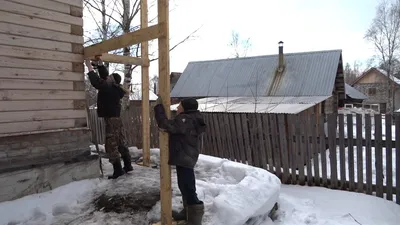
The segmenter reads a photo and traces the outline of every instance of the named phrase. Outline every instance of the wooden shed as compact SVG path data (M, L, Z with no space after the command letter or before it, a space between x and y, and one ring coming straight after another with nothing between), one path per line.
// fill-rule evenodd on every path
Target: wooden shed
M83 51L83 0L0 0L1 9L0 18L0 195L0 201L11 200L29 194L45 191L73 181L87 178L98 177L99 173L97 156L90 156L90 137L87 122L87 117L84 78Z

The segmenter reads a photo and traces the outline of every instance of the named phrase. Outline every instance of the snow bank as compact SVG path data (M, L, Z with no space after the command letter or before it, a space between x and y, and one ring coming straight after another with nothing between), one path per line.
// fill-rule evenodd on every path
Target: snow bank
M200 155L198 163L195 169L196 173L197 191L199 199L204 202L206 211L203 220L203 225L217 225L221 224L238 225L243 225L251 218L268 214L278 200L280 187L281 183L279 178L265 170L234 162L228 160L204 155ZM173 199L174 205L180 207L179 202L181 198L179 194L178 188L173 185L174 192L176 195ZM160 206L159 204L148 214L155 219L159 219L160 211Z
M241 225L245 223L248 219L262 215L268 214L278 199L280 186L281 182L276 176L264 170L238 163L209 156L201 155L197 169L202 173L210 175L209 179L203 179L198 181L198 192L202 193L206 196L205 203L209 210L205 219L211 224L220 224Z
M392 202L379 198L360 193L356 193L326 189L326 188L300 186L292 185L282 185L281 191L279 199L280 208L278 212L278 221L273 222L271 221L262 223L262 225L272 225L276 224L283 225L307 225L309 224L318 225L397 225L400 218L400 206Z

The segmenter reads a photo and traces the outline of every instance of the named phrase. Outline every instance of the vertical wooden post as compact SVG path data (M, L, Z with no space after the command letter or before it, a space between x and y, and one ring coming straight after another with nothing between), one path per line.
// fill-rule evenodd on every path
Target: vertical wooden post
M166 111L168 118L170 118L170 82L169 75L170 71L169 40L169 0L158 0L158 23L161 24L162 36L158 38L159 70L159 93L162 98L164 107ZM172 204L171 200L172 196L171 183L171 170L168 164L169 153L168 144L169 138L167 133L161 132L160 135L160 179L161 211L161 225L172 225Z
M142 91L142 132L143 164L145 166L150 166L150 122L149 107L150 109L149 102L149 76L148 41L146 41L141 43L141 57L144 63L141 67ZM148 28L148 7L147 0L140 0L141 20L141 29Z

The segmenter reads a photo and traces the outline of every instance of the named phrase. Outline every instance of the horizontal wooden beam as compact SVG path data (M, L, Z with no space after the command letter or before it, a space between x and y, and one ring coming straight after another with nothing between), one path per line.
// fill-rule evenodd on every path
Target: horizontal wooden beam
M137 57L125 56L109 54L103 54L102 53L101 58L104 62L115 63L123 64L136 65L142 65L144 64L144 60L141 58ZM148 65L148 62L147 63Z
M69 110L63 109L61 110L46 110L34 111L4 112L0 112L0 124L12 122L12 123L19 122L39 121L46 120L55 120L66 119L85 118L86 116L86 110L77 110L71 109Z
M163 35L162 31L162 27L166 25L163 24L158 24L147 28L141 29L136 31L121 35L121 36L113 38L106 40L94 45L86 47L84 50L84 54L85 58L94 57L92 56L100 55L104 53L108 53L110 51L122 48L143 42L158 38Z

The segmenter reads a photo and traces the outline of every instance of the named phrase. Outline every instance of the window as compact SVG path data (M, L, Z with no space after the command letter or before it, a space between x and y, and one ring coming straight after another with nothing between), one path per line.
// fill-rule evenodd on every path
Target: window
M376 88L374 87L372 87L368 89L368 94L369 96L373 96L376 95Z

